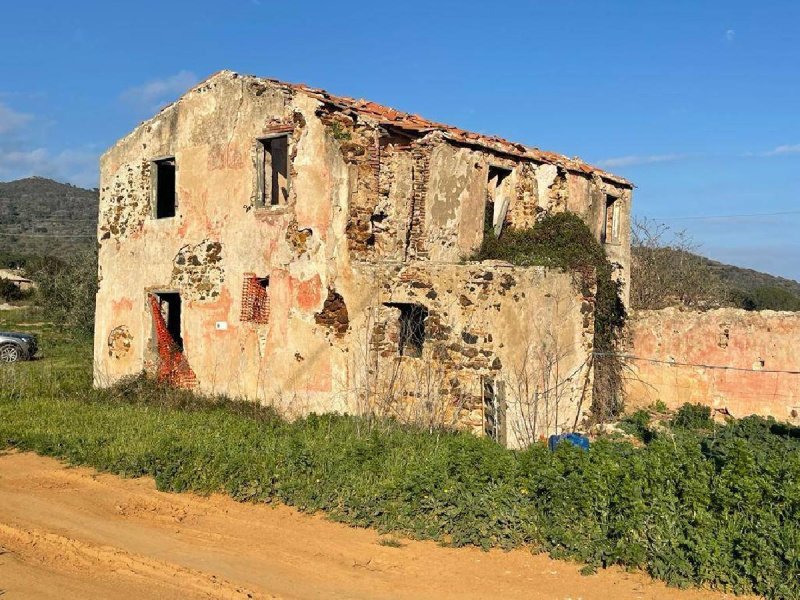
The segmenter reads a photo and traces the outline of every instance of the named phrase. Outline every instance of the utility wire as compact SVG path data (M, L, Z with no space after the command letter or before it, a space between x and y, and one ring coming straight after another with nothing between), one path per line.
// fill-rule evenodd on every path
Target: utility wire
M30 237L53 238L88 238L86 237L95 238L97 233L87 234L58 234L18 233L1 232L0 236L13 237Z
M658 221L681 220L698 220L721 219L754 218L760 217L792 215L800 215L800 211L795 210L793 211L787 211L767 213L734 214L720 215L702 215L688 216L666 217L654 217L653 220Z
M34 225L40 223L72 223L93 222L97 222L98 219L77 219L65 218L61 219L55 218L40 219L36 218L29 219L31 220L10 222L3 222L0 218L0 225L6 226L23 225Z
M759 369L751 369L720 365L711 365L705 364L674 361L636 356L635 355L609 352L594 352L594 356L615 356L627 360L639 360L647 362L680 366L705 368L710 369L738 371L757 373L779 373L796 375L800 375L800 371Z

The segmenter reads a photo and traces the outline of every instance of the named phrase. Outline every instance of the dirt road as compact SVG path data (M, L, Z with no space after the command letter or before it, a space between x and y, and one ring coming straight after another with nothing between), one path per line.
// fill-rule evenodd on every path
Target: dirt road
M0 592L1 600L134 598L138 600L161 598L407 599L429 598L578 599L719 599L731 596L707 591L669 589L645 576L612 569L587 577L579 575L580 566L520 550L511 552L443 548L428 542L403 541L401 548L379 545L380 536L372 531L349 528L281 506L245 505L222 496L204 497L157 492L151 479L127 480L81 468L67 468L57 461L30 454L0 454Z

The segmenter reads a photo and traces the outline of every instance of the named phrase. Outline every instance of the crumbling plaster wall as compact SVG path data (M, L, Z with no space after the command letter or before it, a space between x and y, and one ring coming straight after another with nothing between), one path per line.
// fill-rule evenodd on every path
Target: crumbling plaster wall
M673 409L687 402L704 404L717 408L726 408L735 418L757 413L800 425L800 375L778 371L800 372L800 354L797 350L800 339L800 313L767 311L753 312L729 308L698 312L670 308L656 311L637 311L629 321L631 345L629 353L638 358L629 360L631 369L626 379L626 399L630 408L646 406L660 400ZM731 367L726 369L710 367Z
M504 222L506 227L526 228L531 226L545 214L570 211L580 215L599 240L604 226L607 196L618 198L621 203L619 214L619 239L604 244L609 260L616 265L614 276L623 282L622 295L627 306L629 297L631 189L595 176L571 172L552 164L539 164L501 155L482 149L454 145L440 136L432 136L428 189L425 204L425 247L430 260L456 262L470 256L480 245L483 238L484 210L487 194L486 182L489 168L493 166L510 170L510 183L505 189L513 190Z
M107 152L101 162L101 192L99 225L101 280L98 295L95 349L95 380L100 385L153 366L152 323L146 304L146 291L180 291L183 302L182 329L186 357L197 375L201 390L265 400L281 392L303 391L307 402L324 402L327 409L344 408L332 405L334 373L341 369L344 359L329 351L328 339L319 335L315 314L322 310L330 288L347 262L346 237L349 173L339 145L316 115L319 101L250 78L216 77L205 83L142 125ZM256 139L277 132L290 132L290 198L285 206L255 208ZM150 160L166 156L176 157L177 211L175 218L153 219L150 189ZM245 277L247 273L269 278L271 318L268 325L238 322ZM118 342L121 325L127 333L124 345Z
M276 83L227 73L210 78L113 146L101 159L100 219L98 225L100 275L95 334L95 381L99 386L156 366L152 319L147 302L147 291L179 291L183 300L182 331L186 358L196 374L200 390L274 403L290 413L361 410L367 373L393 372L392 364L409 363L408 373L418 366L408 358L398 362L389 345L380 346L374 331L390 328L384 302L418 302L430 308L428 354L444 384L435 389L438 399L458 399L461 426L480 428L480 379L488 375L505 382L509 408L509 442L522 444L521 421L531 418L531 406L523 406L519 372L557 346L559 369L537 384L544 389L560 377L558 405L535 406L540 433L561 428L590 405L591 374L585 365L592 341L593 318L591 302L578 296L569 275L552 271L458 263L481 242L488 165L502 165L512 170L512 183L518 194L508 211L511 224L530 224L542 211L571 209L582 214L593 227L601 226L600 195L611 185L550 166L519 162L478 149L454 145L437 132L413 138L351 114L337 112L315 98ZM256 139L277 133L289 134L289 197L286 205L257 208ZM151 193L151 160L168 156L176 157L177 216L154 220ZM253 276L269 278L269 323L241 322L243 293ZM617 190L629 203L630 192ZM405 397L419 392L406 388Z
M352 401L382 404L389 414L406 415L405 410L422 411L417 420L458 426L481 434L484 424L483 381L489 379L498 390L501 385L507 406L505 443L514 447L526 445L545 434L570 429L581 420L591 404L591 370L588 365L594 337L593 299L582 297L569 274L540 267L519 268L499 262L450 264L419 263L389 265L358 264L354 270L355 280L362 283L351 290L348 303L353 331L349 344L351 384L357 393ZM422 305L427 311L422 357L399 356L396 304ZM543 380L543 360L555 360L555 369ZM543 391L557 386L559 392L545 399Z

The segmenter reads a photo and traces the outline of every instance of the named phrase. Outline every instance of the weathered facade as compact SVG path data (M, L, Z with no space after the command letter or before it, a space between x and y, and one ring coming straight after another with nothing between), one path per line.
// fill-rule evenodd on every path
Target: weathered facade
M591 401L592 298L584 298L569 272L465 260L481 245L485 227L527 227L548 212L570 210L580 215L603 242L628 290L630 183L573 159L443 125L368 102L333 96L317 89L226 72L214 75L125 137L102 156L99 237L100 286L98 294L95 347L95 381L100 386L146 369L209 393L222 393L273 404L290 414L325 411L377 411L435 425L452 423L518 446L540 435L573 426Z
M699 312L669 308L664 310L638 311L628 322L631 343L628 374L626 384L626 396L630 408L646 407L660 400L673 410L687 402L704 404L725 411L738 418L753 414L767 416L800 425L800 355L796 349L800 340L800 313L767 311L751 312L738 309L726 308Z

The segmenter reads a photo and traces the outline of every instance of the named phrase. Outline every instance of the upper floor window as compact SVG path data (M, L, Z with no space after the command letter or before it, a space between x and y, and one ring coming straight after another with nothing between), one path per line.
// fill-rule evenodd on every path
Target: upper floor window
M173 156L153 161L152 170L153 183L152 186L154 197L154 208L153 215L155 219L174 217L176 213L176 162Z
M258 140L257 151L258 179L257 205L263 207L286 205L288 198L289 181L288 176L288 135L282 135Z
M510 199L509 191L506 188L505 182L510 180L511 170L496 166L489 166L488 172L487 191L484 220L484 234L491 232L499 238L504 223Z
M603 226L601 234L601 242L606 243L619 243L620 223L620 200L613 196L607 194L606 199Z

